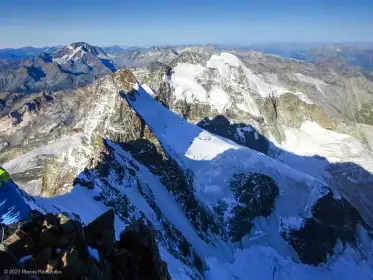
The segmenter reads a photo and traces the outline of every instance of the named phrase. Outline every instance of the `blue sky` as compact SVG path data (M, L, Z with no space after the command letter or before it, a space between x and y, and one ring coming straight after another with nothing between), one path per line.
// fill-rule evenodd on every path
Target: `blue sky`
M249 44L273 42L320 42L373 41L373 0L230 0L93 0L0 0L0 48L8 47L64 45L76 41L84 41L96 45L159 45L193 43Z

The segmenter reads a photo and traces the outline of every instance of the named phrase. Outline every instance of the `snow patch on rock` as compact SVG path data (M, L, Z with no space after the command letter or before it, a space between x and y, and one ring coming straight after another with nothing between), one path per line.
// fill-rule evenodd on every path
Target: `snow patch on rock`
M171 84L174 88L174 94L176 99L181 100L185 100L190 103L196 100L202 102L207 102L208 96L206 90L198 83L196 79L206 69L200 65L196 65L185 63L179 63L174 69L174 73L171 79Z
M224 113L226 109L230 107L231 103L229 95L223 90L219 88L215 87L209 92L209 93L211 104L212 104L214 108L216 108L219 113Z
M325 129L315 122L307 121L301 125L300 129L297 129L288 127L284 128L286 139L281 146L286 150L301 156L318 156L325 157L330 163L345 162L353 162L360 165L373 173L373 164L370 159L369 153L361 143L352 136Z

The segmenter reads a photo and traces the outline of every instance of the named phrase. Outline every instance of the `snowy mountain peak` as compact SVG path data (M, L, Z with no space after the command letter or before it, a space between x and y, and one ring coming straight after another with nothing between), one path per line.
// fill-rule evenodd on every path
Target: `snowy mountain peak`
M63 48L56 51L52 54L52 61L62 66L64 70L75 73L84 73L92 71L92 70L97 71L97 70L103 72L109 70L114 73L117 69L117 67L111 59L101 48L94 46L89 45L88 43L82 42L76 42L78 43L73 43Z
M92 46L85 42L76 42L69 44L67 47L70 49L75 49L79 47L92 48Z
M279 83L274 79L271 80L255 73L240 60L240 58L233 54L224 52L208 56L187 50L181 53L171 64L173 69L170 84L173 89L174 93L175 106L177 107L186 102L192 106L197 103L199 107L203 106L207 110L204 116L215 116L230 111L236 111L238 115L253 117L256 120L262 120L263 116L260 108L264 99L272 95L278 96L291 91Z
M238 67L242 64L238 57L230 53L222 53L219 55L212 55L209 61L209 67L214 68L218 68L218 65L224 64L228 64L232 66Z
M109 59L108 55L101 49L98 47L92 46L87 43L83 42L76 42L78 43L73 43L63 48L58 50L52 54L53 58L53 61L57 62L59 64L65 64L72 61L76 61L90 55L96 57L103 59Z

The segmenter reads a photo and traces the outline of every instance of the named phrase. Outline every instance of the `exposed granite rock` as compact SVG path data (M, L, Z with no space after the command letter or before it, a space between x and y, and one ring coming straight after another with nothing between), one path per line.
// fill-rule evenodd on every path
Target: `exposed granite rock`
M173 69L177 64L181 63L185 63L196 64L205 65L209 57L203 54L196 52L186 50L186 51L183 52L169 64Z
M114 249L115 236L114 223L114 211L110 210L104 214L99 217L84 228L84 234L86 238L88 245L99 250L102 258L105 258L112 254Z
M125 229L120 235L120 239L117 244L117 248L123 249L122 254L127 251L126 255L130 255L129 260L134 260L138 259L137 272L129 279L137 279L133 276L136 276L140 279L151 279L170 280L171 278L168 272L166 263L161 260L159 253L158 247L155 240L156 235L150 228L144 225L141 221L137 221ZM126 275L126 268L119 264L118 266L114 266L113 269L119 271L123 271L122 275Z
M279 189L273 179L263 174L254 173L250 174L237 174L232 177L230 188L238 204L233 208L232 213L234 216L230 221L230 234L232 242L237 242L241 240L242 237L249 233L253 225L252 221L257 217L261 216L265 217L269 216L272 212L276 199L279 194Z
M365 103L361 105L361 108L357 109L355 113L355 118L357 122L359 122L370 125L373 125L373 103Z
M358 224L362 224L369 229L360 216L358 212L349 202L344 199L335 199L330 191L328 194L317 200L316 204L312 208L312 217L305 220L303 226L297 230L294 229L283 233L283 237L289 242L296 251L301 261L306 264L317 265L326 262L332 255L339 239L344 246L348 246L356 247L356 228Z

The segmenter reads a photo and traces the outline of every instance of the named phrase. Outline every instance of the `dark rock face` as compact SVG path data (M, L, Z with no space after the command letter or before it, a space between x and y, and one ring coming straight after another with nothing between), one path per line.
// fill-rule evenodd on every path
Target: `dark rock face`
M232 178L230 188L233 193L235 198L238 203L233 209L234 218L230 222L230 234L232 242L239 242L243 236L249 233L253 225L252 222L256 217L262 216L266 217L270 215L274 206L276 198L279 194L279 189L272 178L264 174L253 173L249 174L237 174Z
M160 85L157 92L158 92L156 99L161 103L167 108L170 108L173 102L173 98L172 91L171 87L169 83L165 81L163 81Z
M198 123L197 125L206 130L210 132L223 137L231 140L239 144L262 153L267 154L269 146L269 141L254 129L252 126L241 123L235 124L231 124L229 120L223 115L219 115L212 119L205 118Z
M84 228L84 233L87 241L90 246L98 249L102 255L103 259L113 253L114 247L115 238L114 221L114 211L110 210L99 217L91 223Z
M160 178L161 182L176 199L181 206L186 216L194 226L199 236L207 242L211 242L205 234L210 231L218 235L219 230L212 214L196 197L194 194L194 190L193 186L194 176L192 172L188 170L183 170L172 158L165 161L162 171L161 171Z
M286 238L295 250L296 250L301 261L306 264L318 265L319 264L327 261L328 256L333 254L333 250L337 243L337 237L335 233L331 228L320 223L313 219L307 219L303 227L296 231L292 231L288 237Z
M184 51L175 59L170 63L170 65L173 69L176 66L180 63L185 63L196 64L205 65L209 57L205 55L194 52L188 51Z
M0 100L0 111L1 113L4 109L6 105L6 101L1 99Z
M35 82L36 82L46 77L46 74L40 69L36 67L33 66L28 68L28 72L31 78L35 80Z
M158 61L156 61L149 64L148 69L152 72L158 71L164 73L169 76L170 74L171 76L172 68L166 64L162 63Z
M344 199L335 199L331 192L319 199L312 209L313 217L307 219L302 227L298 230L292 230L288 233L284 233L283 236L292 246L296 250L301 261L306 264L317 265L327 261L329 256L331 256L338 240L341 240L344 245L349 244L356 247L356 227L358 223L364 223L358 212L349 202Z
M62 214L54 215L50 214L44 215L33 212L27 222L22 226L21 231L18 230L6 238L5 247L6 252L14 258L20 259L26 256L30 256L24 266L29 270L42 270L46 271L59 270L63 273L57 278L52 279L64 279L65 275L70 275L75 279L86 274L83 270L81 274L77 272L76 267L83 263L87 264L92 262L88 254L88 247L84 237L82 226L79 222L73 220ZM75 271L72 275L72 271Z
M185 100L181 102L180 100L175 102L172 109L177 113L183 117L184 119L192 121L197 121L201 119L201 116L211 115L211 105L207 104L199 103L189 103Z
M333 195L334 194L330 193L325 196L319 199L314 207L312 212L315 219L324 224L328 225L336 234L337 238L341 239L344 243L348 242L353 244L355 240L355 236L356 228L357 224L362 221L360 215L356 209L346 200L342 198L341 200L334 199Z
M136 141L130 141L125 144L114 143L109 141L105 141L106 149L102 156L103 156L95 170L87 170L80 175L86 181L96 182L100 181L100 184L95 184L94 188L101 191L94 199L102 202L108 207L112 208L117 216L125 223L129 225L136 222L139 218L156 233L156 239L158 243L175 257L181 260L186 266L191 268L190 275L192 279L202 279L204 269L204 264L190 243L183 235L163 214L161 210L156 203L154 195L151 189L137 175L139 167L135 161L126 159L120 151L122 147L129 151L145 165L153 166L156 173L155 167L163 162L162 155L155 156L161 151L154 151L153 155L148 155L148 148L158 150L156 145L146 140L138 140ZM123 184L123 180L131 181L137 186L133 186L139 193L150 205L160 223L156 225L148 220L142 211L137 209L131 202L128 197L120 192L117 187L112 185L113 183ZM123 252L118 252L120 258L133 256L124 250ZM114 182L108 178L110 172L111 178L117 178ZM151 132L145 130L145 135ZM154 162L152 156L156 157ZM118 145L114 150L114 145Z
M171 108L173 103L173 95L169 80L171 77L173 71L171 67L163 63L157 61L152 63L146 68L151 72L142 79L141 83L150 86L153 90L155 94L155 99L161 103L167 108Z
M126 143L123 143L123 146L126 150L131 152L135 157L137 161L138 161L146 166L151 166L158 167L162 166L164 159L162 155L155 145L155 144L146 139L140 139L138 140L130 141Z
M192 224L193 224L201 238L208 242L210 241L206 239L206 232L210 231L217 233L217 228L211 213L201 204L195 196L193 190L193 175L190 171L182 169L172 158L168 158L161 147L157 146L153 143L146 139L138 139L140 140L133 141L123 144L124 148L132 153L136 160L148 167L153 174L158 175L161 182L175 198Z
M171 278L168 272L166 263L161 260L159 253L158 247L155 240L155 233L148 227L140 221L138 221L129 226L121 233L119 242L116 244L119 249L119 254L116 255L116 260L120 259L128 261L115 262L113 266L113 272L115 270L114 279L123 279L119 276L128 276L124 279L138 279L170 280ZM135 268L132 264L132 269L126 269L125 265L131 265L131 259L133 264L134 260L138 260Z

